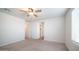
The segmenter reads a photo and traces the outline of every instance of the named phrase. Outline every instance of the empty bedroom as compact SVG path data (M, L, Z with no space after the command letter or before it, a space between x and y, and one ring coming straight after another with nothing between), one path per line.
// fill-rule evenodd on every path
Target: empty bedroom
M0 51L79 51L79 33L78 35L79 31L78 31L79 29L79 19L78 21L79 17L79 8L0 8Z

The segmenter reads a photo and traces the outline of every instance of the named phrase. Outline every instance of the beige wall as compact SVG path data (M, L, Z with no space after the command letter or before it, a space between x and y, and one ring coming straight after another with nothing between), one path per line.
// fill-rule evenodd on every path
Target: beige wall
M32 29L31 27L32 31L31 29L32 37L32 38L37 39L38 39L40 35L39 34L39 24L40 22L44 22L44 40L50 41L54 41L64 43L65 37L65 26L64 17L54 17L56 18L43 19L31 22L31 25Z
M12 43L26 39L25 38L25 29L24 25L25 21L24 20L10 15L5 13L1 13L0 11L0 46L6 45Z

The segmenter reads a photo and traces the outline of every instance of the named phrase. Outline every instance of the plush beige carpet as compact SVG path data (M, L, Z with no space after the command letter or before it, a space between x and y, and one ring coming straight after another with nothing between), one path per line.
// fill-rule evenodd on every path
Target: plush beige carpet
M15 43L11 44L1 47L0 46L0 51L68 51L67 46L66 48L65 44L61 43L53 42L41 40L25 40Z

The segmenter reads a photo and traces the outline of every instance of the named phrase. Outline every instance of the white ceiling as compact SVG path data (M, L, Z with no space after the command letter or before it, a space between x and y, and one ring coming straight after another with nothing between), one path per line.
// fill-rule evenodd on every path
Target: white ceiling
M42 10L41 15L40 13L38 17L29 17L28 20L39 19L51 18L56 17L64 16L68 9L69 8L39 8ZM0 8L0 12L4 12L9 14L23 19L27 19L27 18L26 14L19 11L18 8Z

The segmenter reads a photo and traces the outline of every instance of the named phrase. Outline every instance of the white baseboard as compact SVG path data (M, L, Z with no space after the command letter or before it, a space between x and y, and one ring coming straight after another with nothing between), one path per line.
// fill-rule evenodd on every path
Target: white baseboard
M66 43L64 41L60 41L50 40L46 40L45 41L55 42L62 43Z
M0 44L0 47L10 44L15 43L23 40L16 40L18 41L15 41L5 42L2 44ZM22 39L24 40L26 39Z

